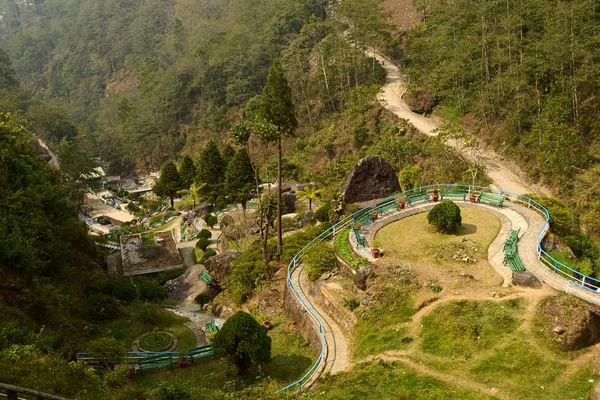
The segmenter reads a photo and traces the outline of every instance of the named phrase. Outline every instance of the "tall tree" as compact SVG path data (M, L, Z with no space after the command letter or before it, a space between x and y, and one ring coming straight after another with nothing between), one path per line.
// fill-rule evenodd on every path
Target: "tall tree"
M162 165L160 177L153 188L153 190L159 197L169 197L171 206L174 207L174 198L177 191L183 189L185 185L174 163L172 161Z
M246 149L241 149L237 151L229 164L226 172L225 185L227 193L233 200L241 204L244 212L246 211L246 202L250 199L254 184L254 170L248 153Z
M15 73L11 65L10 59L4 50L0 49L0 89L4 89L13 90L18 87L18 83L15 77Z
M279 59L276 59L270 69L267 79L267 83L263 91L261 105L258 116L278 128L279 134L277 138L278 150L278 162L277 213L277 256L281 257L283 241L282 234L282 138L286 136L292 136L298 124L292 99L292 93L281 63Z
M185 156L182 161L179 167L179 173L184 184L186 188L190 189L194 182L196 178L197 174L197 170L195 165L193 161L190 156Z
M179 167L179 173L181 177L182 181L189 192L193 199L193 205L195 210L196 198L192 192L192 186L197 176L197 171L196 166L193 161L191 157L185 156L182 161Z
M223 191L223 184L225 176L226 167L216 142L210 141L201 153L197 163L197 182L204 184L204 186L200 188L200 192L207 201L213 203L216 199Z

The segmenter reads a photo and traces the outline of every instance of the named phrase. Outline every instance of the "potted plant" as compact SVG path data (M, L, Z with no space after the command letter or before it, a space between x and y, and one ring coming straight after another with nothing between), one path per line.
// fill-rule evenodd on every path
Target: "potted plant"
M433 190L432 198L433 202L437 202L439 199L439 192L437 188Z
M374 259L376 259L380 258L381 252L379 248L380 246L380 242L377 240L376 239L373 243L371 250L371 254Z
M405 208L406 202L406 196L404 195L400 195L396 197L396 199L397 209L400 210Z
M136 376L137 371L133 368L132 368L128 370L128 379L133 380Z
M357 222L353 224L353 229L358 231L359 230L362 228L362 223L358 222Z
M370 212L371 216L371 220L373 221L377 220L378 216L378 214L377 210L371 210Z
M470 204L471 203L476 203L476 196L474 192L472 191L474 190L470 190L469 195Z

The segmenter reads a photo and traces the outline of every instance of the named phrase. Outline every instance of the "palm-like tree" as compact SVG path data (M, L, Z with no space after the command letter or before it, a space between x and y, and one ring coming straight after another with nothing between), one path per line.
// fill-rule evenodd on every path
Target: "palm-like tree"
M312 210L312 201L319 199L322 192L321 188L317 190L315 186L307 186L302 190L298 190L297 192L297 196L300 201L304 201L308 199L309 201L309 210Z

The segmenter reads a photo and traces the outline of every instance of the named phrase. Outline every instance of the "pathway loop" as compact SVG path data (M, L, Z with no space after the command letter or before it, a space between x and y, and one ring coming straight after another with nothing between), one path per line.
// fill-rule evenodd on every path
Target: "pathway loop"
M541 281L553 288L578 297L596 305L600 305L600 280L582 274L576 269L561 263L548 254L542 247L542 241L549 230L551 217L547 209L535 200L519 194L488 187L471 187L461 184L436 184L413 189L402 193L406 195L412 192L432 191L436 189L451 188L463 188L470 191L495 193L506 197L503 208L481 205L477 206L487 208L490 212L499 213L510 221L511 225L522 229L519 240L518 253L526 268ZM336 323L323 312L310 292L303 289L302 283L303 279L302 257L306 249L318 242L331 239L344 229L353 225L355 220L362 220L374 210L381 212L383 220L397 213L409 212L412 207L398 211L394 205L397 197L392 196L364 208L346 217L314 239L300 251L288 265L287 284L292 296L311 317L314 322L321 341L321 350L316 361L308 372L300 379L279 390L295 389L301 391L313 384L324 370L335 372L343 370L347 362L347 353L346 340Z

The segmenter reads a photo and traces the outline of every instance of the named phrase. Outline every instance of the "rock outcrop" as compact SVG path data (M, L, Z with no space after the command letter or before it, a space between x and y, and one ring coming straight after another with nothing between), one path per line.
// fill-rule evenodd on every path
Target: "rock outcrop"
M379 156L372 156L360 160L354 167L347 178L341 190L343 198L346 203L354 203L387 197L394 192L400 190L400 186L395 172L389 163L384 160Z
M533 288L541 288L542 286L541 282L529 271L525 271L521 272L513 272L513 283L518 286Z
M597 343L600 338L600 317L591 311L585 302L573 296L563 295L551 297L543 301L541 305L540 314L543 318L544 326L543 333L563 351L574 351L591 345Z
M225 252L211 257L206 261L204 265L207 271L218 283L223 282L224 278L229 272L231 263L238 257L241 253L234 251L229 250Z

